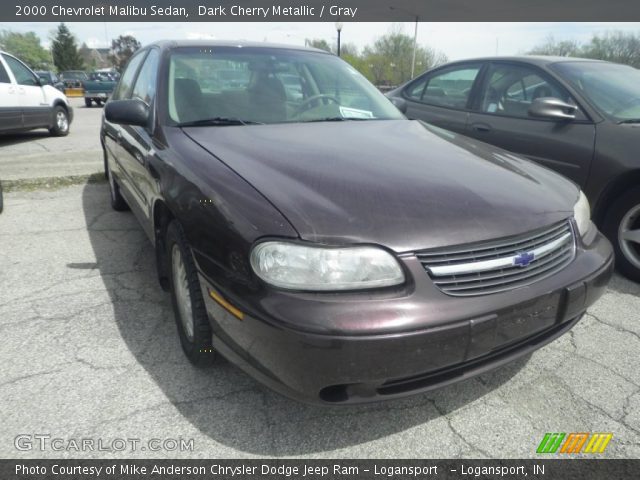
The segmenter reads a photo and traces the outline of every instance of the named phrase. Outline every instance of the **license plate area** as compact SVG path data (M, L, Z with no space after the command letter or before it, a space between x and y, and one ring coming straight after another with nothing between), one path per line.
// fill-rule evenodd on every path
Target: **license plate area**
M529 301L512 308L501 311L496 318L496 327L495 344L494 348L501 348L511 343L516 342L553 326L557 321L561 297L561 293L557 292L552 294Z

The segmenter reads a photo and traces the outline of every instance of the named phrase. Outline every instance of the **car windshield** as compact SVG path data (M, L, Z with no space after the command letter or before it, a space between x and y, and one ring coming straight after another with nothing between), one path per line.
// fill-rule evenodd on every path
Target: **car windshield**
M640 121L640 70L628 66L610 63L598 62L563 62L555 64L553 68L559 73L603 114L618 122L633 121Z
M167 98L169 116L176 124L219 125L269 124L276 123L391 119L404 118L389 100L385 97L354 68L335 56L318 52L260 47L214 47L198 48L186 47L173 50L169 61Z

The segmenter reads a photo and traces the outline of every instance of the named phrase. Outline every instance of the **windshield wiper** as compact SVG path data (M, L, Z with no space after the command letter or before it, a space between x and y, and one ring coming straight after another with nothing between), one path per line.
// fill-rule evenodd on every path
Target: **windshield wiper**
M248 120L244 120L236 118L222 117L213 117L211 118L203 119L186 122L183 122L176 125L179 127L204 126L218 126L241 125L257 125L263 123Z
M627 119L621 120L617 123L620 124L633 124L640 123L640 118L633 118L631 119Z
M373 120L376 118L370 118L350 117L327 117L323 118L309 120L305 120L304 122L306 123L315 122L327 122L350 121L356 121Z

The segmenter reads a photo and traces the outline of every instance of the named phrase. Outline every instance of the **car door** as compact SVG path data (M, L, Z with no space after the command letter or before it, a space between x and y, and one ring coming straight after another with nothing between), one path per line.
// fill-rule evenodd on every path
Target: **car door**
M7 54L2 54L7 65L12 72L16 82L16 86L22 112L23 120L23 126L26 128L48 127L51 123L52 117L52 112L51 107L47 101L39 79L28 67L16 58Z
M143 202L136 190L135 183L132 177L136 174L132 169L135 165L130 159L131 143L131 127L104 121L104 144L108 157L113 160L110 164L111 172L117 180L123 194L126 198L129 205L135 211L140 209ZM137 74L148 51L144 50L137 53L131 58L113 95L111 100L123 100L131 98Z
M467 135L526 157L559 172L582 186L586 183L594 152L595 136L595 125L561 84L539 67L521 62L494 61L490 63L483 77L482 84L474 92L472 107L474 111L470 113L467 128ZM578 105L575 120L561 120L531 116L529 110L534 100L542 97L554 97L571 104Z
M10 76L2 58L0 56L0 131L6 131L22 128L22 117L21 108L16 85Z
M407 85L402 92L402 97L407 101L407 109L406 116L411 119L419 119L448 130L461 133L466 131L471 93L479 76L482 66L482 62L472 62L445 67L426 73Z
M144 224L149 224L152 207L151 203L156 189L156 178L151 175L149 164L150 157L153 153L153 141L151 131L151 126L147 127L128 125L122 125L122 161L130 175L133 190L144 218ZM140 69L129 98L144 102L152 113L155 100L157 73L160 56L158 48L151 48Z

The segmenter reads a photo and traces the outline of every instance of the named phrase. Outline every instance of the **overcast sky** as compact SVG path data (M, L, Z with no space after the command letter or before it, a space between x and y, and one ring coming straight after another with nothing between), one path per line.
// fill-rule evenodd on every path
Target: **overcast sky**
M439 23L421 22L418 26L418 43L441 50L452 60L487 55L506 55L522 53L552 36L558 40L573 39L586 42L594 33L602 33L613 30L640 32L640 23L511 23L507 22L485 23ZM91 47L104 47L109 40L123 34L131 34L144 44L161 39L188 39L209 38L231 40L248 40L303 45L305 38L319 38L336 43L336 31L333 23L221 23L143 23L114 23L67 23L81 44L85 42ZM345 23L342 32L342 42L354 43L360 48L373 42L377 37L390 31L396 25L409 35L413 35L414 23L364 23ZM49 46L49 39L58 24L44 23L0 23L0 30L6 29L23 32L34 31L40 36L45 46Z

